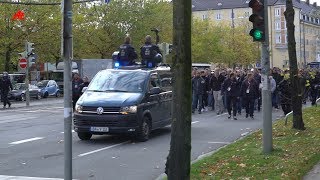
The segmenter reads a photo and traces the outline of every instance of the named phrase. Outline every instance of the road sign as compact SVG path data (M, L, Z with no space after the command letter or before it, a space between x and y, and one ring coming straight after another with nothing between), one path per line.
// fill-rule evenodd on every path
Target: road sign
M20 68L24 69L25 68L27 67L27 60L23 58L19 60L19 64Z

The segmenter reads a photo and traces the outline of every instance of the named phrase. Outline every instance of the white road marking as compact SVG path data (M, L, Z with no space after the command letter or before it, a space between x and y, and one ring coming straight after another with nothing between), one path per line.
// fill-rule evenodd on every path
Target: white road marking
M0 175L0 180L62 180L64 179L56 178L48 178L38 177L34 177L18 176L12 176Z
M9 144L14 145L20 144L33 141L42 139L45 137L37 137L33 138L22 140L9 143Z
M15 122L19 121L23 121L38 118L36 117L22 117L24 118L19 118L17 119L13 118L10 120L6 120L0 121L0 124L7 123Z
M191 122L191 124L194 124L200 122L198 121L195 121Z
M75 133L74 129L73 131L72 129L72 133ZM62 134L64 134L64 132L59 132Z
M116 147L127 143L131 141L126 141L118 144L116 144L103 148L92 151L78 155L78 157L81 157L95 153L105 150L110 149L114 147Z
M226 113L222 114L216 116L219 117L227 114L229 113Z
M210 144L230 144L230 142L207 142Z

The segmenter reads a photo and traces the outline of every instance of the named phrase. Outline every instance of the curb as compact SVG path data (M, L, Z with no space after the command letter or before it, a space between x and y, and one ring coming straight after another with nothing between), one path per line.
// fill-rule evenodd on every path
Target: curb
M11 108L4 108L6 109L0 108L0 111L12 110L19 109L26 109L30 108L35 107L43 106L43 104L38 104L34 105L30 104L30 106L25 106L27 105L15 107L13 103L12 106L13 104L13 108L11 105ZM47 106L55 106L53 105L63 103L63 101L61 102L50 102L50 104L45 105Z
M229 144L224 145L215 150L209 152L198 156L195 160L191 161L191 164L193 164L203 159L212 155L222 149L228 146L229 145L234 143L245 138L246 137L262 129L257 129L259 130L249 132L249 133L243 136L241 136L237 139L231 143ZM162 180L168 176L164 173L160 174L155 180Z

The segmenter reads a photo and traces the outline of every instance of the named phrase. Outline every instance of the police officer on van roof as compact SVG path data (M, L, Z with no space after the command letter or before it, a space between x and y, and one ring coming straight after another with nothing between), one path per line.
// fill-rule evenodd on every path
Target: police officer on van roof
M137 54L134 48L131 44L131 39L128 35L127 37L126 35L124 44L122 44L119 48L119 50L118 59L121 66L127 66L134 65L135 63L135 59L137 59Z
M162 55L160 50L158 46L153 44L152 45L152 40L150 35L147 35L145 38L145 44L139 49L141 50L140 53L142 60L142 65L145 65L149 67L155 67L157 64L162 62Z
M9 77L7 72L3 72L3 76L1 80L0 78L0 84L1 98L3 102L3 108L6 108L7 103L10 109L11 105L11 104L8 98L8 94L11 88L11 90L13 89L12 84Z

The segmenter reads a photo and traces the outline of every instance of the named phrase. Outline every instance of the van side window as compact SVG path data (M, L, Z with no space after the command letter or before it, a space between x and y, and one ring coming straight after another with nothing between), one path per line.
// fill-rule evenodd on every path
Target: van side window
M169 71L167 72L161 72L160 75L162 89L165 91L172 91L172 79L171 72Z
M153 73L152 75L151 73L149 84L149 90L154 87L160 87L160 81L157 73Z

